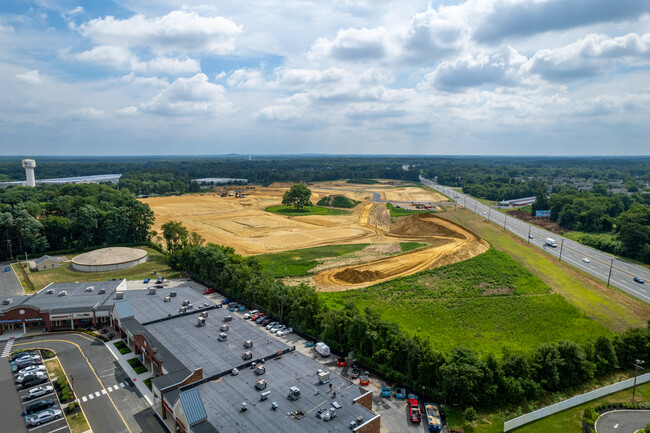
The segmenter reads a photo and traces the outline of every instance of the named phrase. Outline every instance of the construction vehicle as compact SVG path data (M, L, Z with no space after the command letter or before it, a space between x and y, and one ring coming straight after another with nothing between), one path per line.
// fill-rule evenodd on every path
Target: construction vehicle
M429 403L425 403L425 413L427 418L428 430L431 433L440 433L442 429L442 422L439 409L437 404Z

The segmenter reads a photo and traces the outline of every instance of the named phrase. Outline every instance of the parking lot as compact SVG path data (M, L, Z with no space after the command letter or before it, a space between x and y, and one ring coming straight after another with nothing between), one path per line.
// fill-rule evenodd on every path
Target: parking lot
M70 431L64 417L64 412L63 410L60 418L47 422L39 426L28 427L23 412L28 405L38 400L51 398L56 400L56 404L51 409L62 409L55 391L45 393L29 400L26 397L29 391L40 386L53 386L48 376L48 382L23 389L21 385L16 383L17 374L12 371L12 365L9 358L2 358L0 365L0 386L3 405L0 405L0 416L2 419L2 431L13 432L19 432L24 431L32 433L69 433Z

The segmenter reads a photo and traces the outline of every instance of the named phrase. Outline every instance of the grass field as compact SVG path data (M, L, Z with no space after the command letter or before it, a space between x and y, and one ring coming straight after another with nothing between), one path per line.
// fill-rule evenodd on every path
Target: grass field
M430 213L434 211L429 210L414 210L394 207L391 203L386 203L386 206L389 211L392 218L409 215L424 213Z
M337 245L317 247L274 253L265 254L256 256L260 263L273 273L275 277L291 277L300 276L308 274L310 270L319 264L318 259L340 256L361 250L370 244L351 244L349 245Z
M643 302L613 287L607 288L602 282L579 270L546 254L540 249L528 244L495 224L484 222L481 217L464 209L447 212L442 217L465 227L492 244L495 249L506 253L525 268L538 277L556 293L560 295L584 314L612 331L621 332L630 327L644 326L650 318L650 306Z
M611 334L604 326L587 317L557 294L553 294L545 283L503 252L493 249L466 261L401 278L363 289L343 292L321 293L322 297L330 308L341 308L348 302L352 301L361 309L372 307L385 318L399 325L404 331L428 338L436 349L446 352L459 345L469 347L481 353L491 352L500 357L504 348L514 351L530 351L543 343L567 339L578 342L590 341L597 336Z
M399 244L403 253L409 251L426 246L427 244L416 242L403 242Z
M287 216L295 216L318 215L349 215L352 213L349 211L339 209L320 207L322 206L315 206L305 207L299 210L292 207L286 206L272 206L265 209L268 212L274 213Z
M147 251L149 257L149 261L128 269L105 272L91 273L84 273L71 270L65 265L50 270L44 271L30 272L29 276L34 286L34 290L39 290L51 283L60 283L80 281L84 281L107 280L113 278L134 280L152 277L156 271L156 276L162 276L166 278L179 278L179 273L169 268L165 262L162 254L157 251L147 247L138 247ZM23 284L21 272L17 270L16 274Z

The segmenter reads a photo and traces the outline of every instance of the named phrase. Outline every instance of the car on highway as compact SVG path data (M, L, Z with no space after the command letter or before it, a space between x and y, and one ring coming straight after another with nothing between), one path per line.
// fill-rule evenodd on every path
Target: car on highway
M62 414L62 411L58 409L47 409L40 412L30 415L26 416L27 426L38 426L56 419L60 418Z
M28 415L51 407L57 403L57 399L50 398L38 400L26 406L23 415Z
M409 409L409 417L411 422L416 423L420 423L421 421L421 412L419 407L418 400L416 399L410 398L412 399L408 399Z
M203 291L204 296L205 295L214 293L217 291L213 288L208 288Z
M483 215L487 215L487 212L483 211L482 213Z
M18 375L23 375L27 373L34 372L42 372L46 371L46 367L45 366L41 364L42 365L35 365L26 367L18 371Z
M585 257L583 257L582 260L582 262L586 263L590 263L590 259L589 259Z
M636 276L633 278L634 282L641 284L644 284L644 280L641 278L637 276Z
M43 385L31 389L25 394L25 398L28 400L34 399L34 398L49 394L53 391L53 387L50 385Z

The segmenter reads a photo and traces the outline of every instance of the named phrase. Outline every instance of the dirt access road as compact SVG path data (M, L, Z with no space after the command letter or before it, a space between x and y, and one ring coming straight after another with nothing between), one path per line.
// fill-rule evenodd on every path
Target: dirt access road
M411 252L356 265L340 267L325 270L314 276L314 280L321 291L339 291L362 288L395 278L409 275L426 270L468 259L489 249L489 244L471 232L455 224L431 214L423 214L401 217L395 225L386 220L387 211L384 205L379 204L365 203L360 215L359 224L375 231L379 237L393 240L428 243L432 246L415 250Z

